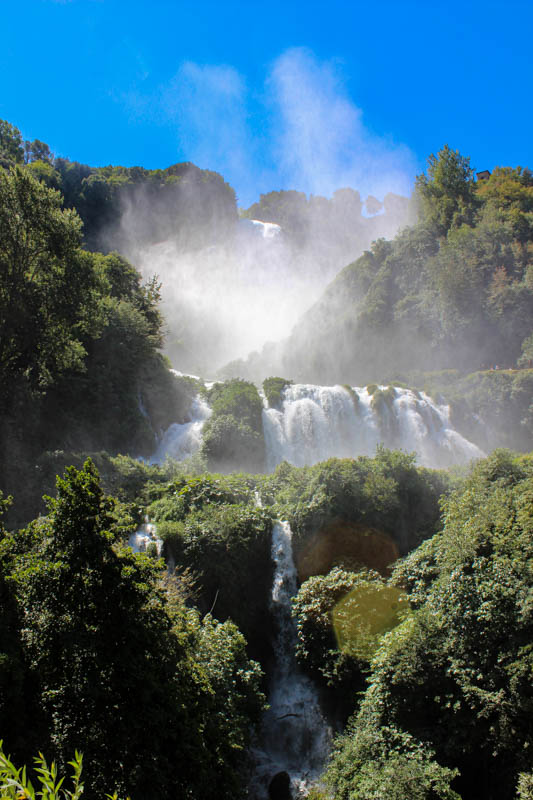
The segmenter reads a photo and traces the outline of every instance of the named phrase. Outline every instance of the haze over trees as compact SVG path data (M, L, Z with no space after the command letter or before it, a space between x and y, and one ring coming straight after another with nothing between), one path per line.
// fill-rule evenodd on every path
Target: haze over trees
M399 378L412 372L455 368L468 373L491 366L515 366L527 350L533 312L532 255L533 221L533 176L527 168L496 168L487 180L476 182L468 159L446 146L429 160L427 174L418 177L414 198L420 215L417 224L405 229L392 241L377 240L363 256L340 272L317 305L302 318L284 347L281 373L316 382L382 380L385 375Z

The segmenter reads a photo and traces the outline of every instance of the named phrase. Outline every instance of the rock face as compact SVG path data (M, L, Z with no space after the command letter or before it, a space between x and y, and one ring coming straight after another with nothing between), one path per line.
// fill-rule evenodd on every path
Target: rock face
M270 800L293 800L290 782L290 776L285 770L276 774L271 780L268 788L268 792Z

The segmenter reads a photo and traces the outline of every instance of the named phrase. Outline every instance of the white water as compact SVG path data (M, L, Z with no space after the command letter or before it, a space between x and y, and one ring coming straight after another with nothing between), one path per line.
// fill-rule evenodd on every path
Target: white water
M155 452L149 460L149 464L162 464L167 457L178 460L182 460L192 455L199 450L202 440L202 430L205 423L212 413L206 401L201 395L197 395L192 402L190 412L190 421L182 424L174 423L166 430Z
M388 447L417 453L419 463L428 467L442 468L484 457L483 451L455 431L449 422L449 406L437 404L425 394L397 387L390 407L383 403L380 411L372 408L372 397L365 388L353 387L354 396L343 386L324 387L302 384L287 386L284 390L281 410L268 408L263 410L263 423L267 453L267 467L272 471L283 459L297 466L309 465L334 457L373 456L379 442Z
M257 232L262 238L269 239L273 238L277 236L281 233L281 228L278 224L269 222L264 222L259 220L250 220L251 225L253 226L253 230ZM241 221L241 223L245 221Z
M297 575L292 553L291 530L288 522L276 522L273 527L272 538L272 556L275 566L271 603L276 625L276 639L274 643L276 658L268 701L271 708L265 713L261 729L261 748L254 751L257 766L253 787L257 797L267 798L269 783L275 775L283 771L289 774L294 799L305 796L312 783L317 780L324 767L331 743L331 733L320 710L317 693L313 684L298 668L295 658L296 630L291 614L291 599L297 592Z
M157 550L157 554L160 555L162 547L162 540L157 537L156 532L156 528L154 524L150 522L146 516L144 522L139 528L139 529L130 535L128 543L129 545L135 553L144 553L150 544L155 544Z

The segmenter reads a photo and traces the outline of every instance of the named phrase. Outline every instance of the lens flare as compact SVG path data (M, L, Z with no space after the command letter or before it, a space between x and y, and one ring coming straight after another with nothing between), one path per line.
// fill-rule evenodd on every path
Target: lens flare
M382 636L402 622L408 612L408 602L406 593L400 589L375 582L369 581L358 585L335 606L332 613L332 621L339 649L344 652L358 659L369 661L375 653Z

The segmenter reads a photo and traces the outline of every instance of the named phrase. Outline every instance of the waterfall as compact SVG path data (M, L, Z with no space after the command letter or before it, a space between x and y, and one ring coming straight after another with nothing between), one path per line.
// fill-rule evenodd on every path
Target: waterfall
M204 397L197 395L192 402L190 412L190 421L182 424L176 423L171 424L164 434L155 452L149 460L149 464L162 464L167 457L178 460L182 460L192 455L199 450L202 440L202 430L205 423L212 413Z
M379 443L389 448L416 452L420 465L428 467L443 468L485 457L483 451L456 431L451 424L449 406L436 403L427 394L403 388L380 386L371 394L367 388L340 386L330 387L306 384L297 384L284 387L280 408L263 408L263 426L267 457L267 467L270 472L284 460L296 466L311 465L332 457L373 456ZM148 463L161 465L167 456L181 461L197 452L201 446L203 426L212 413L204 395L198 394L192 401L188 422L171 424ZM205 383L207 389L213 384Z
M150 522L147 516L145 516L143 524L133 533L129 536L128 544L135 553L145 552L150 544L155 544L158 555L161 555L162 541L156 536L156 528L154 524Z
M379 386L371 395L366 388L337 386L329 387L301 384L285 386L281 409L266 408L263 412L263 423L269 471L285 460L297 466L310 465L331 457L355 457L359 455L374 455L378 442L390 448L416 451L422 466L443 468L486 456L479 448L455 431L449 421L449 406L436 404L428 395L407 389Z
M324 766L330 747L331 733L321 713L316 690L312 682L299 669L295 659L296 629L291 614L291 598L297 593L297 575L292 553L291 530L288 522L277 522L273 525L272 540L272 556L275 566L271 600L271 605L276 625L276 637L274 645L276 659L270 687L269 708L264 717L260 732L261 746L255 749L256 771L252 787L258 800L268 798L268 788L273 778L285 773L289 775L293 798L305 796L312 783L317 780Z
M278 224L269 222L265 222L258 220L252 219L250 222L256 232L257 231L260 236L265 239L271 239L277 237L281 232L281 228Z

